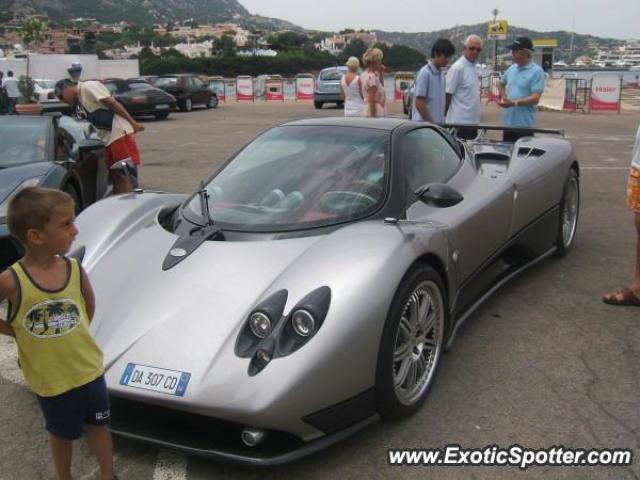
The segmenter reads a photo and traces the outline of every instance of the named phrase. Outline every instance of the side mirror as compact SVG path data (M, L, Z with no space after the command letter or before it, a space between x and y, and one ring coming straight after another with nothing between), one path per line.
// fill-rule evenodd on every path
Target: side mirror
M421 201L430 206L441 208L447 208L456 205L465 199L457 190L445 184L439 183L431 183L419 188L415 193Z
M95 151L104 148L104 144L101 140L97 139L84 139L79 142L79 149L81 153L86 153Z
M134 175L135 171L135 167L132 161L128 159L122 160L115 163L110 167L110 170L121 174L126 177L130 177Z

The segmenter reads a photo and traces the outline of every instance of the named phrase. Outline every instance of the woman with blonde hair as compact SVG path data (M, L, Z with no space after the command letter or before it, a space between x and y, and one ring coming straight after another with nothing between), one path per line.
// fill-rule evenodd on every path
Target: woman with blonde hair
M361 65L357 57L351 57L347 60L346 64L348 71L341 79L341 98L345 101L344 108L344 117L355 117L362 116L364 104L361 87L361 80L358 71Z
M386 116L386 95L383 82L384 66L382 65L383 53L379 48L369 48L363 56L363 61L365 69L361 76L361 87L363 98L365 103L363 111L363 115L367 117L382 117Z

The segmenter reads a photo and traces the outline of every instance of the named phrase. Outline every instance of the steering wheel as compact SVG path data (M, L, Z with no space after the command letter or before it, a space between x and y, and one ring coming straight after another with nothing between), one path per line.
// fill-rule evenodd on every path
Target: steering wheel
M383 190L382 186L378 182L374 182L369 180L357 180L352 184L352 188L360 191L357 193L362 193L367 194L375 198L379 198L382 196Z
M372 196L364 193L348 191L332 191L324 194L321 199L321 207L323 211L340 215L344 215L364 210L376 204L377 200Z

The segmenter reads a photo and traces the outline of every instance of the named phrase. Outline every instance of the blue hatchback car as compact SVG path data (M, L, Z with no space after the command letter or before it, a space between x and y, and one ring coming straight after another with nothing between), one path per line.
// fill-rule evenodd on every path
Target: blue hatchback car
M316 109L321 109L324 103L335 103L338 107L342 106L344 102L341 96L340 84L342 76L347 73L347 67L343 66L339 66L337 67L331 67L323 69L319 74L314 91L314 105Z

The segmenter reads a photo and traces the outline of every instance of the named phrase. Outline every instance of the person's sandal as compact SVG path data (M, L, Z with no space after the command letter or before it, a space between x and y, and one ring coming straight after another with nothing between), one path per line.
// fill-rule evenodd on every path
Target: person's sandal
M616 306L635 306L640 307L640 299L629 288L625 288L619 291L607 294L601 300L606 304Z

